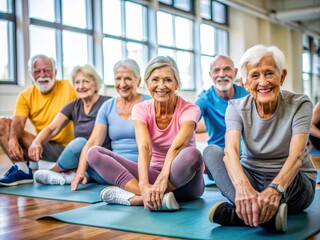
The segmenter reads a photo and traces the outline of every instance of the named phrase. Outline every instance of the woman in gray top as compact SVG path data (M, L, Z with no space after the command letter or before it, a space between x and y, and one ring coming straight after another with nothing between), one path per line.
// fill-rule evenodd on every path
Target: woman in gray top
M255 227L259 225L270 231L286 231L287 213L297 213L302 211L310 205L314 197L316 182L316 171L308 153L307 145L312 113L312 104L309 98L303 94L296 94L288 91L280 90L287 73L285 66L285 58L282 52L275 46L267 47L260 44L247 50L240 59L240 71L243 83L250 95L240 99L229 101L225 119L227 128L225 139L226 146L224 151L215 145L207 147L204 152L204 159L207 166L222 194L230 200L231 204L224 201L217 202L211 209L209 215L210 221L223 225L232 226L248 226ZM240 157L240 137L243 137L242 152Z
M70 142L63 150L56 163L51 170L39 170L35 172L34 177L35 181L42 184L62 185L71 183L71 181L75 175L75 170L78 166L80 154L92 131L98 111L103 103L111 97L98 95L98 92L102 83L102 79L97 73L93 66L87 64L83 66L76 66L71 73L71 79L74 87L78 95L77 99L65 105L52 122L37 135L30 148L28 153L31 158L37 161L41 159L43 144L49 141L53 137L59 134L60 131L71 121L73 122L75 139ZM111 150L111 141L108 134L106 134L102 146Z

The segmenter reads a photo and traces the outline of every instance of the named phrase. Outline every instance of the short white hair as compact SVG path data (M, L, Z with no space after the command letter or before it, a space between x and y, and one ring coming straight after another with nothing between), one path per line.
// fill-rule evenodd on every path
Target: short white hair
M38 59L42 58L50 60L52 64L52 71L54 72L56 69L56 63L54 59L43 54L38 54L29 59L28 64L28 69L30 73L33 71L34 64Z
M138 64L135 60L131 59L123 59L125 60L121 60L115 63L113 70L114 72L114 78L116 78L116 73L119 68L124 66L125 67L131 72L132 72L135 77L136 78L140 78L140 68Z
M278 47L274 46L270 46L268 47L264 45L255 45L247 50L241 57L239 63L239 69L243 84L245 84L247 79L247 66L253 66L259 63L262 59L263 58L267 56L272 56L275 62L277 71L281 74L282 74L282 72L285 68L285 57L283 53Z

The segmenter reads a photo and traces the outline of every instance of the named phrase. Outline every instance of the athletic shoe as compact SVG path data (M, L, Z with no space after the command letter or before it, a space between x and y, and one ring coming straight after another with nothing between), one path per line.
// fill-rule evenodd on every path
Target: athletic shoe
M212 207L209 212L209 220L214 223L217 223L223 226L246 226L246 225L243 220L240 219L237 215L235 210L235 206L227 202L222 200L215 203Z
M176 200L174 194L171 192L164 194L161 205L161 209L158 211L175 211L180 209L180 206Z
M244 221L240 219L237 215L235 210L235 206L225 201L219 201L214 204L210 210L209 215L209 220L214 223L217 223L223 226L247 226ZM260 226L269 231L280 232L285 232L287 225L287 204L283 203L284 204L280 204L278 211L272 219L266 223Z
M118 187L114 186L110 186L103 189L100 194L100 199L105 202L111 204L127 205L127 206L131 205L129 201L129 199L136 195L135 194Z
M285 232L287 227L287 205L286 203L282 203L279 207L276 214L275 215L271 220L266 223L265 223L260 226L269 231L276 232Z
M76 173L75 171L64 172L58 173L60 172L56 172L49 170L39 170L34 173L34 178L37 183L49 185L61 185L70 184Z
M32 171L28 166L29 172L27 175L24 171L18 169L18 167L17 165L13 165L6 173L3 178L0 179L0 186L15 186L15 185L31 183L33 182L33 176Z

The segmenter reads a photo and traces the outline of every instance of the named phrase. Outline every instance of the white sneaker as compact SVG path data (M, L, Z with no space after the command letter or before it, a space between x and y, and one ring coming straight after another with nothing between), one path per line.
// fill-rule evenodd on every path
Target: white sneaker
M129 201L129 199L136 195L135 194L120 188L115 186L110 186L105 188L101 191L100 196L101 200L107 203L111 204L128 205L128 206L131 205Z
M76 171L64 172L60 173L49 170L39 170L34 173L34 180L39 183L41 184L56 185L60 185L71 184L71 182L76 173L74 172Z
M169 192L169 193L164 194L161 205L162 205L160 211L175 211L180 209L180 205L179 204L176 200L174 195L173 192Z

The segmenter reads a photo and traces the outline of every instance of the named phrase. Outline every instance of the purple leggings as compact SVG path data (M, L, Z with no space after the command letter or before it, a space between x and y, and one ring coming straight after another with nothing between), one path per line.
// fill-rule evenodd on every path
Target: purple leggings
M186 201L199 198L204 193L203 166L203 159L199 149L192 147L186 147L176 157L172 163L170 171L170 175L169 179L175 188L174 193L177 200L182 201ZM112 185L122 188L132 179L134 178L138 179L138 164L127 159L105 148L98 146L96 146L89 149L87 156L88 164L106 181ZM151 168L149 170L149 181L152 185L161 171Z

